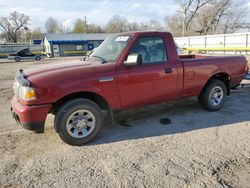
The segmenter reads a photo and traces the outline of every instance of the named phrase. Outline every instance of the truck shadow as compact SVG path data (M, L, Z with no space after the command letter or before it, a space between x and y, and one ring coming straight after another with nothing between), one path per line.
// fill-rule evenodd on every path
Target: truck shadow
M228 97L223 108L216 112L209 112L202 109L198 103L196 98L191 98L173 102L149 106L137 109L129 110L116 113L116 126L113 128L104 128L97 138L88 145L96 145L130 140L141 139L151 137L167 135L172 135L178 133L184 133L190 131L222 126L226 126L232 124L250 121L250 96L249 98L250 88L242 88L232 91L231 97Z

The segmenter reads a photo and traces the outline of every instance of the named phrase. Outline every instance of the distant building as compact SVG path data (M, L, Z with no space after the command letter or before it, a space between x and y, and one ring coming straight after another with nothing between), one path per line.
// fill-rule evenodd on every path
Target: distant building
M41 39L31 39L30 43L34 45L42 45L43 40Z
M94 49L102 43L106 37L107 37L111 34L78 34L74 33L62 34L56 34L52 33L54 34L45 34L44 41L45 52L51 57L65 56L76 55L83 55L87 52L86 51Z

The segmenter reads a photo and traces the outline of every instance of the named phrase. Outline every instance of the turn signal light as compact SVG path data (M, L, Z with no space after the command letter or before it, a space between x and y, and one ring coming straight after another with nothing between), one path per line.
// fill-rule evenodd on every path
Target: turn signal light
M25 97L27 99L29 99L36 98L36 94L34 90L28 90L27 92L26 90Z

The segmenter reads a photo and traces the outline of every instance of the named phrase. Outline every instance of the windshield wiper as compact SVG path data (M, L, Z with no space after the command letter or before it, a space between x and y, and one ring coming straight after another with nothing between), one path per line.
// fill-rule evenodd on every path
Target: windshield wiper
M107 59L106 61L103 57L100 56L94 55L90 57L94 57L102 60L102 63L107 63Z

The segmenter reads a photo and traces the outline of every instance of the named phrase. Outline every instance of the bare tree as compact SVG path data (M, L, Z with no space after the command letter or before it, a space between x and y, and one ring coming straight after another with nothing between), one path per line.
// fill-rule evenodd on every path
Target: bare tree
M128 24L126 17L122 17L118 15L114 15L109 21L106 26L105 28L106 32L113 33L118 33L123 32L127 30L127 22Z
M171 32L174 37L178 37L183 36L183 26L181 21L183 17L182 16L181 14L177 14L169 17L167 15L164 19L166 26L167 30Z
M41 28L40 27L36 27L38 28L34 28L33 30L30 30L26 32L23 34L23 39L22 37L23 42L25 42L29 41L33 39L43 39L44 35L44 33L43 33Z
M243 28L246 23L244 20L245 17L247 13L247 7L243 7L242 5L238 4L234 4L228 7L222 20L222 23L219 29L220 29L221 33L233 33L242 28Z
M197 18L198 22L197 27L197 32L203 35L214 33L230 33L234 32L242 26L244 17L245 17L246 13L246 8L238 4L236 4L231 0L214 0L213 3L206 7L200 12L198 17Z
M104 33L104 30L102 29L100 25L90 24L88 24L88 32L91 33Z
M160 22L159 22L155 20L151 20L148 22L140 23L140 30L143 31L151 31L149 30L153 31L151 30L158 31L163 30L163 27Z
M11 42L15 43L19 41L20 39L21 33L21 29L22 29L28 25L30 20L29 16L26 15L15 11L11 13L10 13L8 17L2 16L1 15L0 21L0 25L4 32L5 33L1 36L4 37L7 42Z
M230 18L231 17L227 17L226 22L222 25L221 32L226 34L227 33L233 33L240 29L244 28L244 22L240 22L239 20L241 20L241 14L244 14L241 12L237 12L240 14L235 15Z
M212 1L210 0L175 0L178 5L179 5L181 12L183 16L182 21L182 36L185 36L187 31L189 30L189 25L190 25L192 21L195 17L200 9L204 6L210 2Z
M220 33L225 33L234 32L241 28L244 23L243 21L246 14L246 8L232 0L176 0L176 1L180 8L180 12L175 15L171 17L166 17L165 20L166 24L170 31L172 31L175 36L197 35L197 33L201 35ZM180 30L183 32L180 34Z
M41 28L39 27L36 28L35 27L31 33L32 35L32 39L42 39L44 37L44 33L43 33Z
M63 33L63 27L61 23L60 23L55 19L51 17L50 17L46 20L45 25L46 33Z
M203 11L206 11L206 14L201 12L197 18L199 20L199 24L198 24L200 29L196 31L198 32L202 35L205 35L209 33L209 32L214 33L217 29L222 18L225 13L227 7L230 0L220 0L216 2L213 3L216 3L216 7L215 8L214 4L210 4L209 6L205 7Z
M185 36L186 32L186 19L188 14L188 10L189 10L191 6L194 1L195 0L176 0L176 2L179 6L180 10L181 8L181 13L183 14L182 23L182 36Z
M140 25L136 22L131 22L127 23L127 30L130 31L139 31L140 29Z

